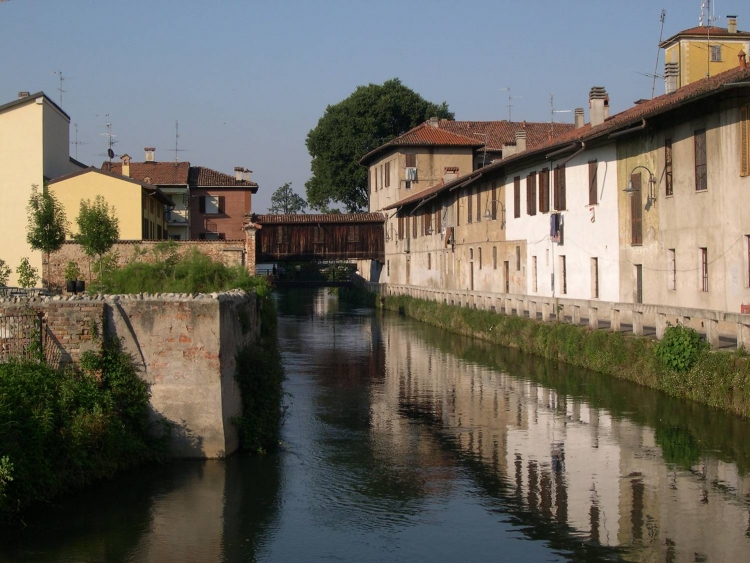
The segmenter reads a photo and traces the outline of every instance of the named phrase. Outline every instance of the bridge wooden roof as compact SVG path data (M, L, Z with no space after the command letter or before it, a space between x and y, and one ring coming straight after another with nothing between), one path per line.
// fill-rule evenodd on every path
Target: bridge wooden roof
M355 213L351 214L295 214L279 215L269 214L257 215L254 222L264 225L299 224L334 224L357 223L383 223L385 220L385 215L378 213Z

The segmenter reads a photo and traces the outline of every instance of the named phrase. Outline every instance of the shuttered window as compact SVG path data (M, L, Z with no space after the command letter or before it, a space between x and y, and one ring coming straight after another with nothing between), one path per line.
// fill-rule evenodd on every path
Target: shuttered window
M664 148L665 168L665 196L673 196L673 162L672 139L666 139Z
M550 209L549 186L549 169L545 168L539 172L539 211L542 213L548 213Z
M481 200L481 188L479 187L477 188L476 199L476 220L477 222L481 222L482 213Z
M438 204L435 216L436 230L437 234L442 232L442 206Z
M390 162L386 162L384 166L384 171L385 175L384 182L384 187L389 187L390 185Z
M750 176L750 105L744 107L740 108L740 176Z
M418 236L418 221L416 216L412 216L412 238L416 239Z
M403 241L404 237L404 217L399 215L398 220L398 239Z
M634 190L630 197L631 211L631 245L638 245L642 244L642 207L641 184L641 174L639 172L631 175L631 179Z
M598 202L598 183L597 174L598 164L597 160L593 160L588 162L589 180L589 205L596 205Z
M527 195L527 214L531 216L536 215L536 193L537 189L536 182L536 172L533 172L528 175L526 181Z
M416 167L416 154L406 154L405 157L405 162L406 162L405 166L408 168L412 168Z
M555 168L554 181L554 206L556 211L561 211L566 209L566 182L565 165L560 165Z
M467 192L467 223L471 224L473 221L473 196L472 198L473 193L470 188Z
M497 220L497 188L495 182L493 181L491 196L492 200L491 201L491 214L492 220Z
M696 130L694 134L695 162L695 187L696 191L702 191L707 190L707 165L706 142L706 129Z
M519 175L514 178L514 218L520 218L520 183L521 179Z

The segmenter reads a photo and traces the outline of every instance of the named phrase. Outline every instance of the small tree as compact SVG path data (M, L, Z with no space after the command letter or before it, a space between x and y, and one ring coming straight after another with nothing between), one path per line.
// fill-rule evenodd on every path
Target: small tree
M76 220L79 232L73 238L83 248L84 252L89 258L89 279L91 275L91 268L90 261L93 256L98 257L100 273L102 269L102 256L109 251L119 238L119 224L114 207L110 207L102 195L97 195L93 203L89 200L81 200L79 214Z
M32 266L31 265L27 257L22 257L20 264L16 270L19 286L23 288L34 288L39 278L38 269Z
M303 213L307 204L305 200L291 189L291 182L287 182L275 190L271 197L271 205L268 212L275 214L292 214Z
M40 193L38 187L34 184L27 208L28 216L27 241L32 249L43 252L46 256L48 267L48 275L46 281L48 288L50 282L49 278L50 262L50 254L60 249L65 240L68 226L64 210L55 196L49 192L46 185Z
M12 269L8 266L4 260L0 259L0 286L7 286Z

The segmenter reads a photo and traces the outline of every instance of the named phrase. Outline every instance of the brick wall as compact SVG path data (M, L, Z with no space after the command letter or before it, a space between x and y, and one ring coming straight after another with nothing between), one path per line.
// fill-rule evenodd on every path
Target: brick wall
M195 188L191 190L191 206L190 210L191 224L190 239L199 239L201 234L209 232L217 232L227 239L242 238L245 215L250 212L250 202L251 194L250 189L232 189L210 188L201 189ZM224 212L215 214L200 213L200 198L204 196L215 196L224 198Z

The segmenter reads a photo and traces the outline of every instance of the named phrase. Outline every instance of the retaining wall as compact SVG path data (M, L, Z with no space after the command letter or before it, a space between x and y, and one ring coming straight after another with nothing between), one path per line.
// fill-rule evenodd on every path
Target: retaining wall
M234 452L239 446L237 430L231 419L241 415L241 395L235 379L235 354L239 348L259 338L260 324L256 295L238 291L206 295L173 294L12 299L0 300L0 314L42 313L45 325L45 352L51 363L58 365L75 364L85 350L99 350L102 335L118 337L141 371L141 377L151 385L151 417L154 422L166 421L168 425L154 424L155 432L170 432L170 452L176 458L222 458Z

